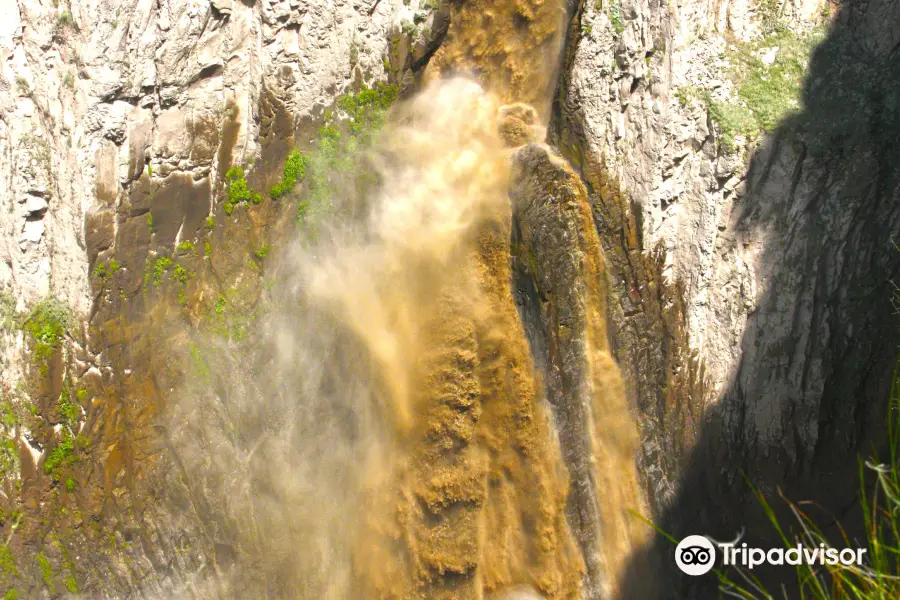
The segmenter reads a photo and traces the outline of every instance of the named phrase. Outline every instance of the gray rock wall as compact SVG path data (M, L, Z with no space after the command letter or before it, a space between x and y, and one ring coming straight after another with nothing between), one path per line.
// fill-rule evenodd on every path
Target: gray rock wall
M803 68L797 103L756 140L740 131L730 139L720 110L723 105L749 107L746 80L733 75L741 52L750 52L759 67L790 52L790 40L771 30L765 16L732 4L716 14L702 5L622 5L620 32L609 17L609 7L586 4L580 18L580 41L569 55L570 75L563 83L556 133L562 147L590 181L617 181L625 198L623 226L608 226L608 190L595 184L592 194L598 227L608 229L605 246L627 245L628 218L643 224L637 245L647 253L659 244L667 251L661 279L681 281L689 345L706 367L707 390L693 414L698 418L684 431L664 431L650 392L639 386L634 394L644 431L643 473L661 473L648 482L660 521L675 537L701 531L725 540L742 531L765 548L779 543L743 476L775 503L779 488L792 500L815 500L826 509L816 516L826 525L837 514L850 529L858 522L858 458L885 449L887 397L900 339L891 300L900 265L894 241L900 230L898 151L897 2L883 1L828 7L827 31ZM626 322L646 317L649 286L633 288L638 305L611 334L626 372L634 338ZM824 17L821 5L797 5L780 14L778 26L802 38ZM659 597L705 597L716 592L685 580ZM673 469L663 456L679 435L691 436ZM662 351L650 338L636 342L651 356ZM659 539L655 550L670 557L670 543ZM642 559L635 559L634 585L640 584ZM621 268L622 284L640 280ZM785 574L767 573L763 579L773 583ZM664 406L659 413L666 417L679 407Z
M665 279L684 282L691 347L701 354L712 388L720 393L738 360L740 335L758 296L757 249L723 249L721 240L729 225L731 207L743 192L749 140L739 140L732 150L723 148L705 102L694 100L686 103L679 99L680 89L710 93L713 99L740 104L729 74L734 62L727 49L761 37L767 10L747 1L717 3L599 2L586 1L580 16L580 38L570 60L570 75L564 82L563 109L583 130L584 151L601 160L618 182L622 192L639 205L645 251L659 244L666 250ZM785 5L778 17L785 27L803 35L821 15L822 2L812 0Z
M116 239L120 240L119 256L133 252L132 222L145 221L148 207L135 206L131 196L142 173L152 170L151 182L162 187L175 187L186 176L197 190L187 201L172 204L171 226L173 246L185 221L211 212L222 164L253 162L262 156L260 100L266 93L284 106L292 121L281 134L290 137L301 123L321 114L352 82L383 80L392 37L403 20L412 20L414 7L390 0L332 2L144 1L121 2L105 1L63 2L20 0L0 6L0 198L0 290L13 296L19 311L49 294L86 316L93 305L89 273L98 255L111 254ZM2 382L10 389L21 377L13 351L8 356Z

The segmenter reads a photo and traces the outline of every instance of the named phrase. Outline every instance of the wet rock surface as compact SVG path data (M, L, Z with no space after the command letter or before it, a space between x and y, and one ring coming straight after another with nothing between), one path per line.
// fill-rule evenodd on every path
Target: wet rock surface
M571 485L567 509L568 518L587 565L583 598L619 597L617 578L623 558L644 541L642 526L620 510L626 505L642 513L644 500L633 463L639 439L619 370L609 352L606 320L607 278L606 266L583 183L563 159L544 146L528 145L516 152L510 197L515 211L512 244L517 303L536 362L541 370Z

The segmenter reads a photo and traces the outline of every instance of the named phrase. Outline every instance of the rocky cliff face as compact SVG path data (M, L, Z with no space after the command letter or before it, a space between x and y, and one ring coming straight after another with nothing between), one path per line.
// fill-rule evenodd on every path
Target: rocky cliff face
M148 4L74 3L70 6L23 2L4 8L3 102L5 151L2 171L11 206L4 216L4 279L13 283L24 304L51 292L80 312L89 310L88 264L111 246L120 222L111 216L149 165L152 181L164 186L167 178L187 173L196 182L218 178L216 152L227 145L238 161L260 154L261 98L269 93L283 103L295 123L323 111L354 78L384 76L383 60L393 23L401 18L402 10L387 3L370 6L302 6L285 2L254 6L236 2L186 2L152 6ZM223 142L220 131L227 115L232 123ZM198 214L210 212L212 196L199 208Z
M555 134L561 149L581 169L591 188L598 228L611 234L604 240L613 273L614 342L644 426L643 471L664 526L677 537L697 530L728 540L743 530L762 546L778 543L743 477L767 496L813 499L849 524L856 518L856 456L884 449L884 413L897 346L897 330L889 300L899 263L891 240L897 233L897 171L887 156L896 156L897 82L892 64L897 53L896 2L839 5L787 4L771 13L772 6L726 3L709 12L701 5L584 5L570 32L569 75L562 83ZM714 594L694 580L659 597L681 597ZM635 248L664 250L664 260L649 265L630 254ZM674 385L664 392L652 381L662 373ZM673 344L688 348L701 363L671 350ZM670 313L657 307L660 288ZM668 542L659 539L656 547L667 557ZM634 581L639 584L643 567L635 566ZM609 85L597 85L598 70Z
M222 502L243 492L202 467L254 456L251 434L229 455L235 424L249 419L262 432L267 418L251 409L255 391L234 393L230 414L218 404L238 382L217 376L224 368L252 379L269 364L265 351L247 372L218 356L250 350L245 337L280 273L265 256L293 235L296 214L310 230L323 210L356 214L353 201L373 181L351 181L348 172L367 172L350 156L387 104L437 76L465 70L508 101L530 101L549 122L549 148L526 144L513 159L512 222L493 234L512 238L512 289L495 298L494 318L510 322L513 291L533 356L511 351L517 364L533 360L542 377L568 481L566 526L557 518L553 466L534 485L549 501L523 510L525 526L487 519L513 537L543 522L556 546L524 552L553 565L545 578L506 547L493 560L471 558L487 492L453 510L441 504L458 490L454 479L433 500L462 524L454 548L432 538L442 529L410 528L417 545L436 548L427 562L442 593L495 591L518 578L555 597L568 597L582 576L584 597L605 597L615 586L604 573L626 571L623 596L704 594L690 587L646 590L641 574L668 550L661 542L626 561L631 531L607 505L650 503L650 512L676 535L695 530L729 538L742 526L764 528L740 482L743 472L764 492L815 498L835 512L852 510L857 452L883 448L882 411L898 339L891 317L889 281L900 278L892 241L898 232L898 8L889 0L832 5L820 0L695 2L618 1L457 3L379 0L336 2L53 2L23 0L0 7L0 277L0 386L3 418L0 583L29 598L63 594L227 596L239 592L230 576L261 561L265 527L247 536L240 512L260 505ZM175 469L164 456L185 439L165 418L186 377L215 391L200 412L220 416L216 435L194 437ZM299 563L290 557L273 561L252 584L270 593L313 594L291 578ZM484 238L483 278L510 277L495 240ZM429 437L409 473L427 493ZM267 473L254 483L281 499L298 497ZM531 141L532 133L509 121L503 134L514 147ZM452 402L435 422L454 427L469 408ZM612 483L592 472L597 455L624 475ZM534 483L514 473L500 495L509 498ZM520 417L542 430L541 413L526 399ZM226 352L197 345L210 332L225 340ZM475 351L487 374L499 349ZM628 462L636 443L639 484L628 479ZM500 399L509 391L486 374L482 383ZM620 381L609 355L619 363L628 407L618 402ZM629 407L640 430L635 438L622 418ZM539 465L555 464L554 450L541 447ZM471 335L498 343L475 319ZM391 91L367 96L375 82L391 83ZM288 158L293 149L310 149L309 160ZM567 526L581 555L573 558Z
M25 310L40 298L51 295L82 317L95 311L97 298L90 280L97 263L118 253L144 260L148 214L156 219L157 243L174 246L196 232L206 215L213 213L216 185L232 162L281 161L302 123L318 117L355 80L383 78L390 67L389 42L403 20L413 18L409 9L386 2L310 6L287 2L255 4L224 2L138 3L9 3L3 7L2 68L3 155L0 176L8 206L2 217L2 279L18 310ZM22 376L10 355L3 383L11 389ZM152 186L158 190L153 202L135 198L148 193L141 186ZM270 126L274 105L280 113L275 133Z
M580 167L594 193L598 227L605 232L606 251L613 257L616 327L612 337L631 382L631 394L651 430L665 429L667 424L696 416L720 396L740 359L740 337L761 293L758 266L759 246L731 244L732 208L745 195L747 164L773 114L783 116L799 107L799 90L808 54L827 18L822 4L812 3L779 7L745 3L664 5L590 2L582 4L573 19L567 61L558 101L556 134L561 151ZM645 434L644 473L653 472L654 501L662 504L673 489L672 476L678 468L665 457L679 452L674 441L655 443ZM755 89L756 78L765 79L772 70L772 89ZM694 436L696 424L681 423L679 436ZM635 252L655 255L655 264L642 264Z

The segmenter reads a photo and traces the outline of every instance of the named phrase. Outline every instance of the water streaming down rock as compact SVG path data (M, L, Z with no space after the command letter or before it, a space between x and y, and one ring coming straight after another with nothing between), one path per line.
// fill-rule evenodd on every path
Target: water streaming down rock
M218 398L185 407L182 445L204 437L232 454L212 457L182 450L184 472L226 506L202 506L227 533L241 563L258 569L249 579L240 568L222 578L225 594L239 596L259 587L281 598L482 598L486 597L605 598L615 594L618 569L638 537L626 513L642 506L633 466L635 434L617 370L606 349L603 260L581 182L565 164L541 144L561 39L562 5L521 1L493 4L477 20L478 2L455 8L452 28L421 94L397 107L370 160L381 184L364 221L332 229L315 244L295 247L280 284L289 309L272 315L259 338L268 339L258 361L266 367L266 378L235 376L243 370L232 358ZM207 420L217 405L233 412L224 433L210 434ZM488 90L466 79L445 76L458 71L475 72ZM516 303L513 282L519 291L530 280L534 294ZM510 239L516 243L515 279L510 258Z
M634 463L639 439L625 395L621 375L609 352L606 330L606 272L583 183L566 163L546 147L534 144L521 148L514 157L513 186L510 193L514 212L513 251L517 299L531 346L546 383L547 398L552 407L571 484L568 506L569 521L586 561L585 598L617 597L618 579L632 549L645 540L643 525L628 512L646 513Z
M385 408L395 417L391 453L380 466L377 478L367 474L367 509L356 550L357 596L363 598L475 598L513 583L531 583L551 597L572 597L577 592L581 560L569 534L564 514L566 485L545 413L536 390L528 347L512 301L508 255L510 213L506 195L509 157L496 130L497 103L472 82L455 79L432 85L398 111L395 126L388 126L375 162L383 176L384 189L361 241L341 239L304 273L312 298L330 307L338 321L349 325L369 352L388 393Z
M643 529L628 511L646 512L633 461L638 443L636 427L624 393L621 377L609 352L606 328L606 274L601 250L584 184L571 168L551 150L542 145L560 61L567 7L563 0L498 0L454 5L451 29L429 68L432 75L462 70L472 72L507 104L501 111L499 127L508 146L524 146L513 158L511 198L513 205L513 247L518 304L531 348L544 378L572 488L567 501L567 516L585 561L584 598L614 597L619 574L632 547L643 542Z
M238 597L260 587L281 598L480 598L514 584L529 584L549 598L577 598L584 565L566 520L567 478L535 377L527 341L512 298L509 247L511 215L508 199L510 152L497 131L498 100L467 79L439 80L396 110L370 160L382 184L363 222L333 228L312 246L297 244L282 272L279 306L258 334L263 346L258 356L226 357L213 392L182 403L176 444L186 476L207 500L196 509L238 555L233 574L224 573L223 593Z
M523 102L534 106L543 122L548 121L552 95L557 81L567 14L567 2L563 0L479 0L471 2L452 3L451 8L451 24L446 37L429 64L425 80L460 72L469 73L481 81L486 88L500 97L504 103Z

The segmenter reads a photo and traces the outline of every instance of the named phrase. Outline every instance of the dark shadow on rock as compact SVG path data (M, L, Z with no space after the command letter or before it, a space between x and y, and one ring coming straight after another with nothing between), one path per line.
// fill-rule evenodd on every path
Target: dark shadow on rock
M764 548L782 547L782 543L750 489L750 483L778 508L781 523L796 531L798 526L778 492L793 501L810 501L807 510L836 547L843 547L837 522L856 540L850 546L866 546L859 507L859 458L887 452L887 402L900 339L900 326L891 304L891 281L900 281L900 256L893 242L900 241L900 1L874 0L846 3L840 7L826 39L813 54L803 92L803 110L787 118L756 153L750 165L746 193L733 207L729 242L757 252L758 302L751 311L741 342L741 358L717 404L706 412L695 446L684 459L677 494L655 517L658 524L678 540L689 534L705 534L719 540L732 539L743 530L747 544ZM674 567L674 544L659 536L632 561L621 598L648 598L635 591L648 576L667 583L655 599L715 598L719 595L716 576L686 577ZM776 597L798 595L792 566L784 566L754 571ZM663 563L663 573L647 573L647 554Z

